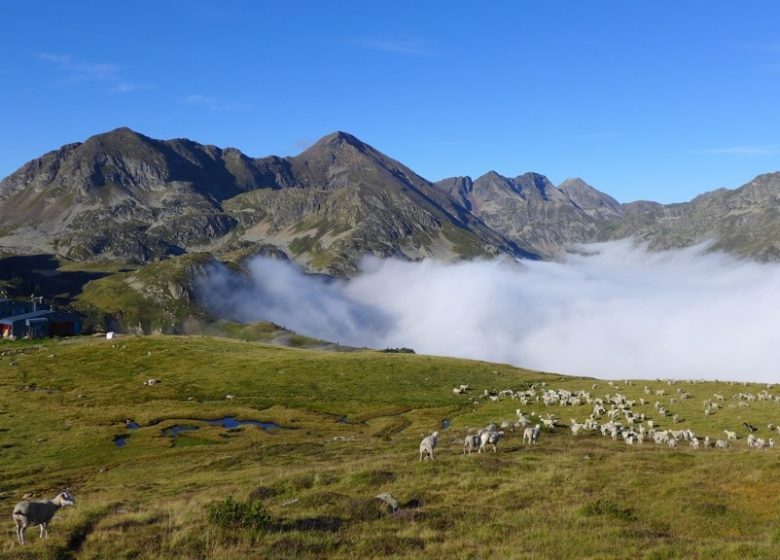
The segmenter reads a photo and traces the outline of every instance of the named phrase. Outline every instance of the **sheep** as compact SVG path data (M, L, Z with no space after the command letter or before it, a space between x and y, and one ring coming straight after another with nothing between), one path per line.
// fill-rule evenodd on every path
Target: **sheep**
M482 430L480 430L475 434L469 434L465 436L464 445L464 454L469 454L480 446L480 437L482 433Z
M150 378L142 383L146 386L153 386L160 383L161 381L158 379L154 378Z
M432 461L434 458L434 449L436 446L439 433L435 430L432 434L422 439L419 449L420 455L420 461L422 461L424 456L428 456Z
M556 419L554 416L548 414L548 418L540 418L541 422L551 431L554 430Z
M500 400L498 396L496 395L489 395L489 397L488 397L491 402L499 402Z
M715 447L724 449L729 447L729 442L725 440L718 439L715 443Z
M774 449L775 443L774 439L773 438L769 438L768 441L768 445L770 449Z
M737 432L733 431L724 430L725 435L727 436L727 440L730 441L735 441L739 438L737 438Z
M40 538L48 537L48 526L58 509L64 506L75 506L75 500L71 494L67 491L63 491L54 498L50 500L36 501L23 501L16 504L13 510L12 517L16 526L17 537L20 544L25 545L24 533L29 526L41 525Z
M525 428L523 435L523 444L531 444L536 445L538 441L539 435L541 431L541 427L540 424L536 424L533 428Z
M494 453L496 452L496 445L500 439L504 436L504 431L492 432L488 431L480 433L480 445L478 451L480 454L487 444L492 445Z

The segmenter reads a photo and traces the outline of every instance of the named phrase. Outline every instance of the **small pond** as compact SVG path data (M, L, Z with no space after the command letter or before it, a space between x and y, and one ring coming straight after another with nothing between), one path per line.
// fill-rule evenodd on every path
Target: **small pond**
M238 420L234 417L225 417L220 419L208 420L199 420L210 425L220 426L227 429L237 428L246 425L251 425L256 426L266 431L274 431L284 429L278 424L271 422L266 422L254 420Z

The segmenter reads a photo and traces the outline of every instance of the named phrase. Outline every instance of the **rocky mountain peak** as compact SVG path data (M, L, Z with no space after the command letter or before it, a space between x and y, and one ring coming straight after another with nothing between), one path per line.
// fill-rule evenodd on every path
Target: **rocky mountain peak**
M622 208L619 202L610 196L597 190L580 178L570 178L562 182L558 188L573 203L589 215L601 219L608 219L617 218L622 215Z

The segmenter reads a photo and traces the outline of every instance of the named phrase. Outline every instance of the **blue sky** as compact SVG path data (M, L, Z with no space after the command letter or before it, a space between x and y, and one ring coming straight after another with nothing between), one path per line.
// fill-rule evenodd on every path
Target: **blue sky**
M313 1L153 1L115 2L4 0L0 8L0 176L6 176L28 160L57 147L124 125L156 138L188 137L203 143L237 147L251 156L292 155L333 130L347 130L431 180L457 175L478 176L492 169L510 177L528 171L543 173L556 183L575 175L624 202L641 198L674 203L718 187L737 187L760 173L780 170L780 5L769 1L591 1L499 2Z

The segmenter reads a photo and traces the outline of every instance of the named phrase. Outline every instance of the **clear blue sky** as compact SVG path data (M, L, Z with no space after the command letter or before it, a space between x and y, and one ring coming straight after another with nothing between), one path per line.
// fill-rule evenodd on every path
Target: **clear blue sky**
M637 199L679 202L711 188L739 186L758 174L780 169L780 1L554 1L518 2L324 1L61 1L3 0L0 9L0 176L8 175L26 161L63 144L124 125L156 138L186 137L224 147L235 146L251 156L293 155L317 138L335 130L349 131L433 181L452 175L478 176L492 169L510 177L531 170L545 174L555 183L576 175L624 202Z

